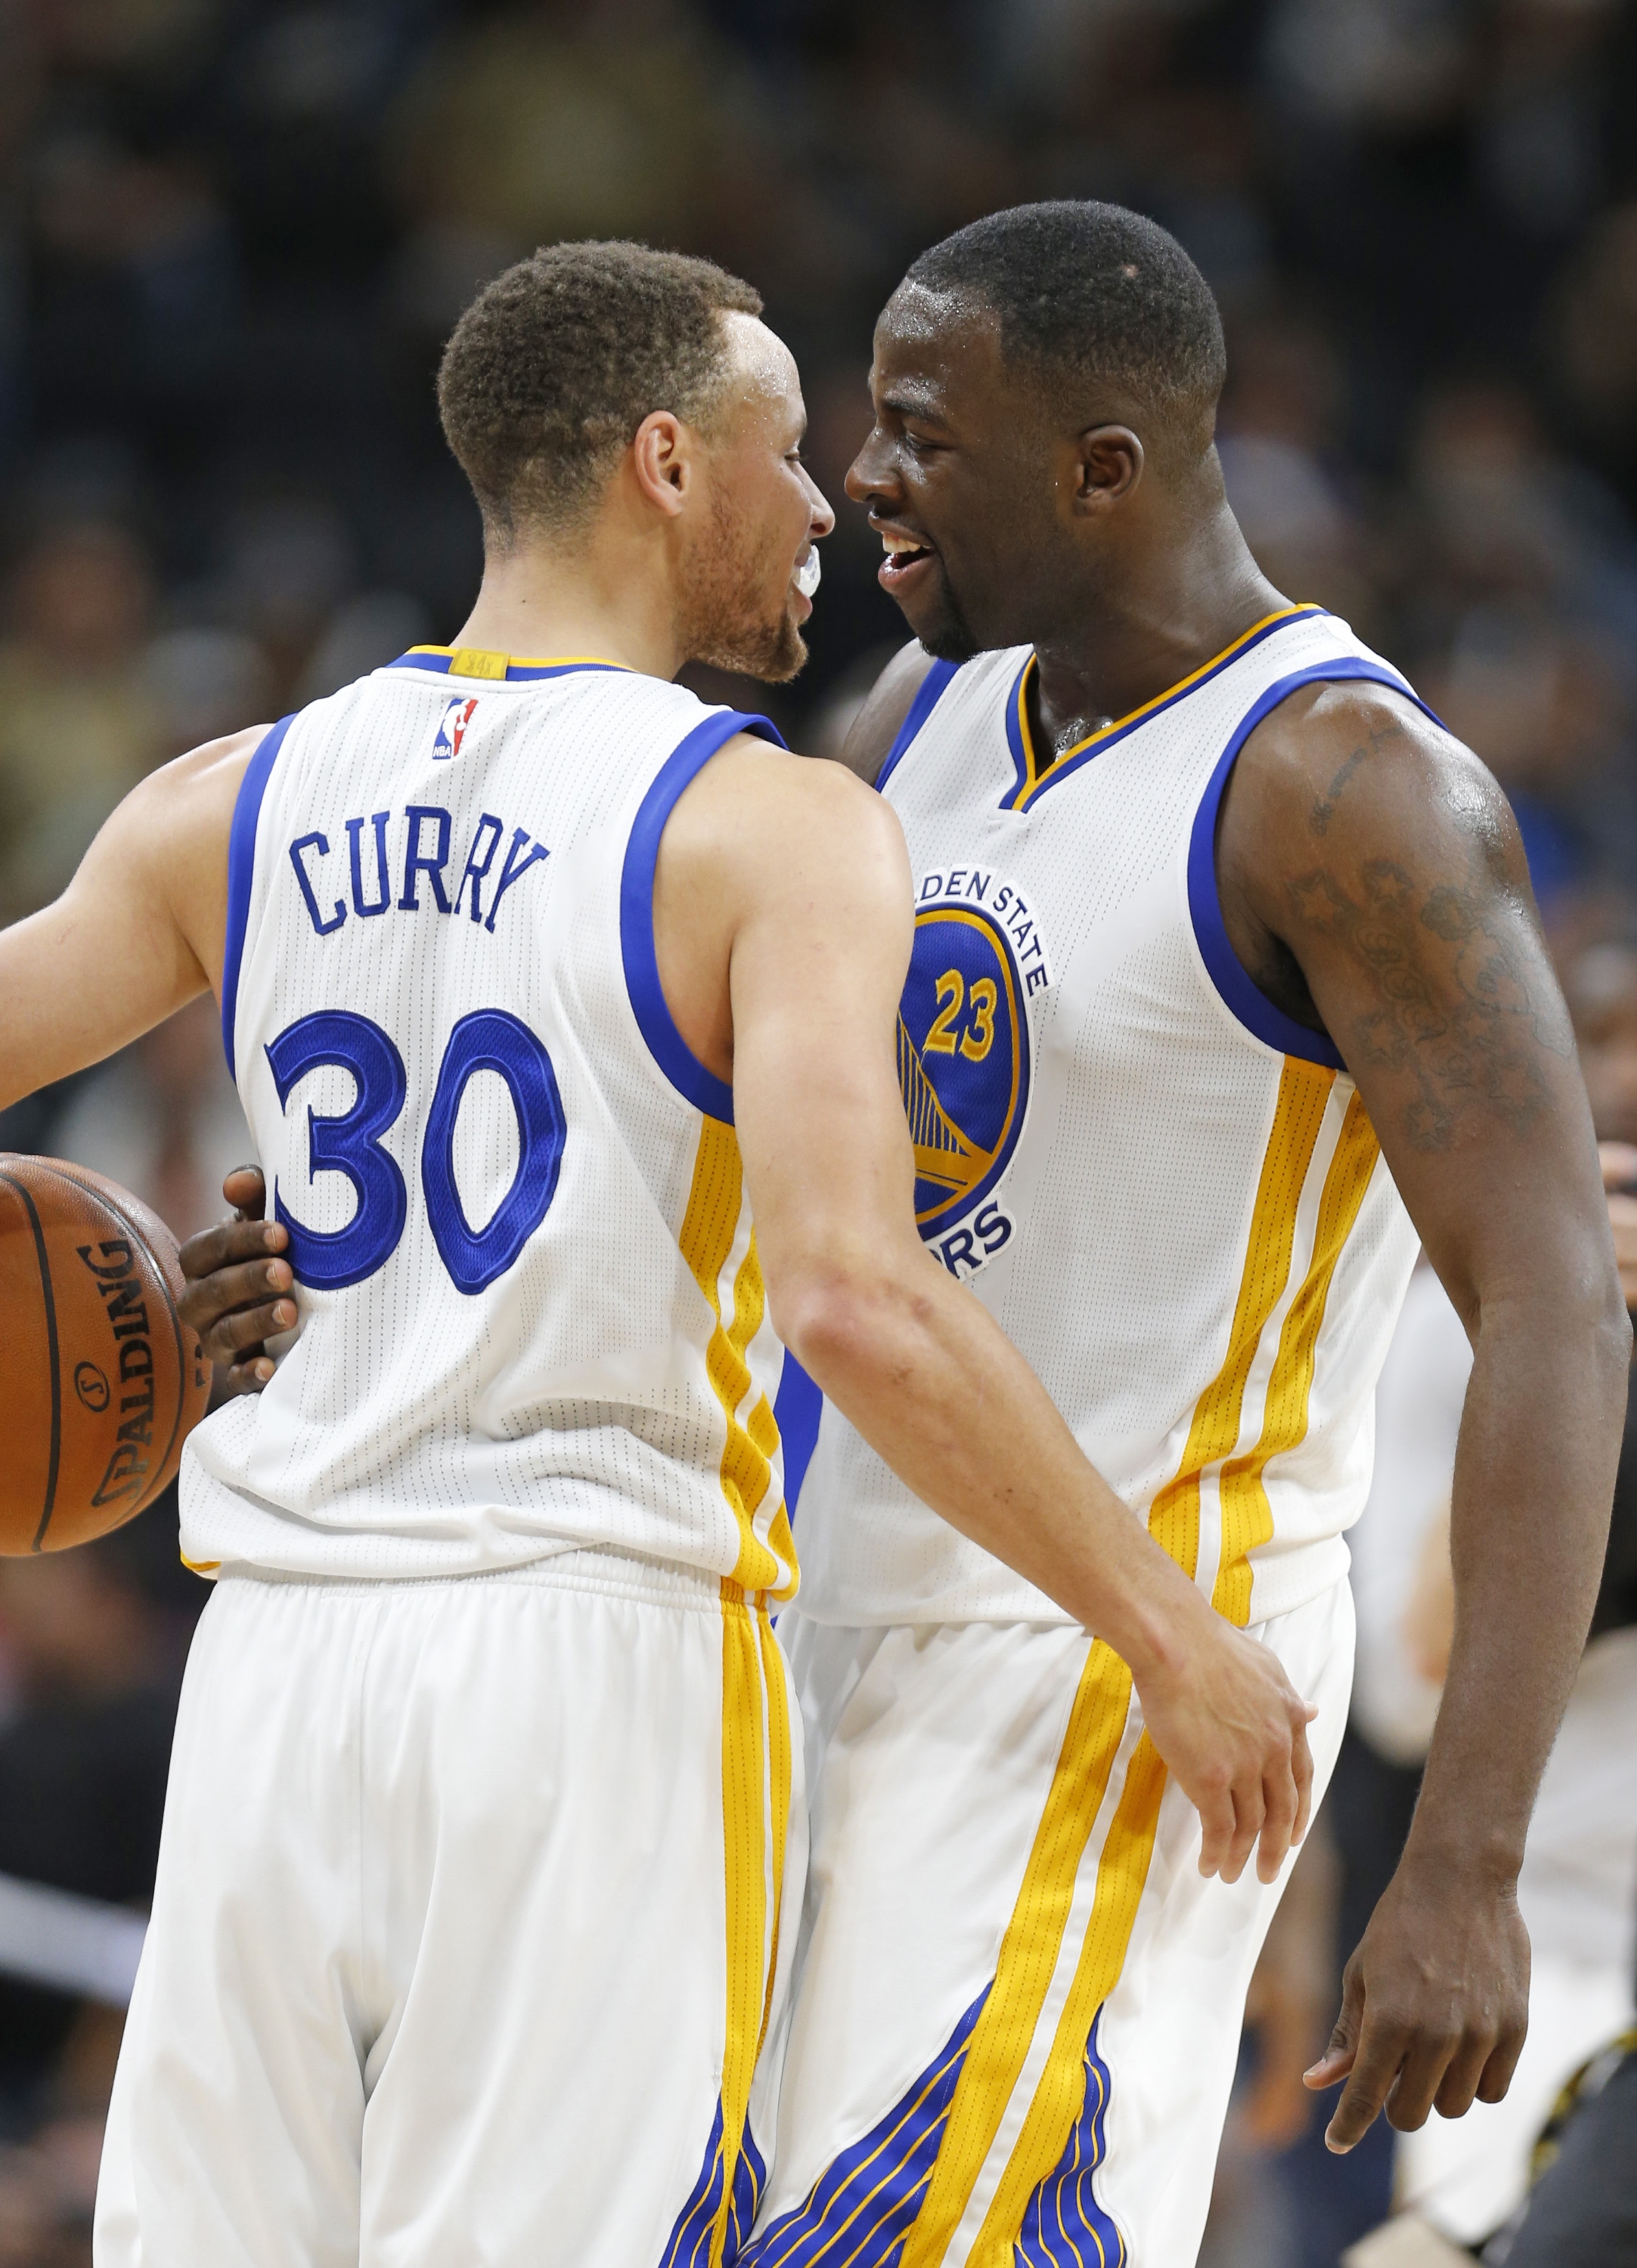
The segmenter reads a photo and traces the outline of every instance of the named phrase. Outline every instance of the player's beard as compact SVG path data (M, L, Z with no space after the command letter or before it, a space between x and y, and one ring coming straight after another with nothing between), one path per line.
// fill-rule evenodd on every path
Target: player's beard
M713 497L709 521L692 553L679 603L678 640L682 650L690 659L769 683L786 682L799 673L807 659L807 649L792 610L792 580L788 571L781 578L772 541L755 543L745 518L728 494L719 492Z

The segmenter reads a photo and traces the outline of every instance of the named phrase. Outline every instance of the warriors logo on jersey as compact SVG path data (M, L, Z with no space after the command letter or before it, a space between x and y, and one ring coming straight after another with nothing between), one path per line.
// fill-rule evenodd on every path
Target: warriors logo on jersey
M1026 1116L1031 1080L1028 998L1050 982L1043 949L1027 903L1017 890L989 869L960 867L925 875L919 887L911 962L900 1008L896 1039L899 1078L915 1151L917 1216L923 1237L935 1245L953 1273L974 1270L1009 1239L1012 1226L992 1197L1013 1157Z

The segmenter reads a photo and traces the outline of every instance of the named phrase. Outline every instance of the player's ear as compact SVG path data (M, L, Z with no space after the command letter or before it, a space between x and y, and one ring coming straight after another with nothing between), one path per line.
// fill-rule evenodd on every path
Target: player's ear
M1145 464L1144 445L1133 431L1122 425L1110 424L1088 428L1076 437L1074 446L1076 462L1073 507L1078 513L1096 512L1129 495L1140 482Z
M630 446L631 469L644 499L667 516L677 515L693 474L693 435L684 422L670 411L656 411L646 416L638 429Z

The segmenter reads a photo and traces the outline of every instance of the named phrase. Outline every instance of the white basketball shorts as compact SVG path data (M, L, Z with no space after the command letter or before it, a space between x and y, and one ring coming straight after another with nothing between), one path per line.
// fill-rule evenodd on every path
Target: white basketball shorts
M107 2130L95 2227L96 2268L705 2268L733 2258L757 2205L805 1854L804 1799L786 1668L764 1612L716 1580L586 1551L505 1576L381 1583L222 1580L198 1628L181 1707L151 1923L131 2005Z
M814 1845L771 2184L743 2268L1192 2268L1204 2226L1250 1979L1280 1886L1261 1886L1250 1864L1235 1886L1200 1877L1198 1815L1169 1778L1146 1733L1125 1664L1078 1628L1001 1623L842 1631L796 1615L780 1620L806 1717ZM1255 1630L1319 1713L1309 1732L1320 1793L1333 1765L1347 1712L1353 1653L1352 1602L1346 1585Z

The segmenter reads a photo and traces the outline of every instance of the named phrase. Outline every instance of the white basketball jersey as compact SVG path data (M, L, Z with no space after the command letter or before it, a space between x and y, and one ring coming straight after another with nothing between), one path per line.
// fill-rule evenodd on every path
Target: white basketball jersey
M1404 680L1324 610L1297 607L1271 617L1171 691L1043 770L1030 744L1025 697L1032 653L1003 651L928 673L881 778L907 835L918 894L915 948L898 1030L899 1067L915 1145L921 1233L1029 1359L1088 1455L1224 1611L1241 1623L1279 1614L1319 1594L1346 1570L1343 1532L1364 1503L1372 1466L1374 1388L1415 1255L1416 1238L1354 1086L1328 1041L1286 1017L1250 980L1229 946L1217 901L1213 847L1220 794L1253 727L1298 686L1340 678L1375 681L1414 698ZM1043 1596L921 1505L835 1410L827 1407L800 1497L804 1614L836 1624L1065 1618Z
M682 790L734 732L772 728L611 665L422 648L270 731L247 769L232 826L223 1009L225 1044L297 1278L301 1333L265 1392L222 1408L188 1441L181 1478L183 1553L191 1562L356 1577L422 1577L506 1567L577 1547L634 1552L784 1596L795 1581L773 1404L784 1356L771 1332L732 1122L732 1092L693 1059L667 1014L655 966L651 902L660 833Z

